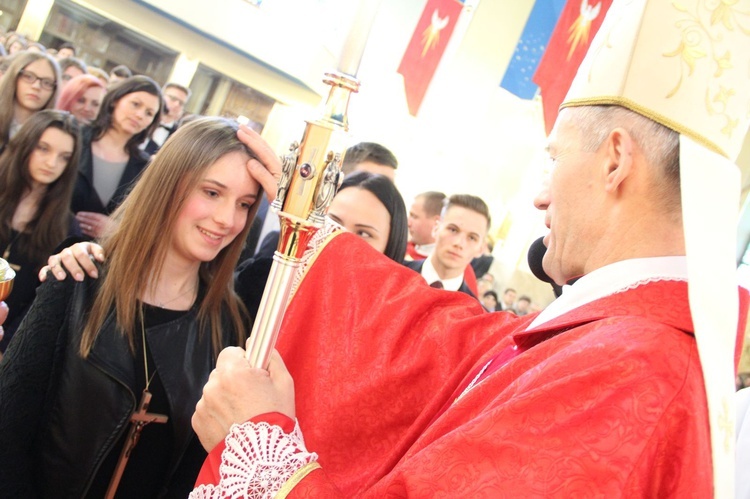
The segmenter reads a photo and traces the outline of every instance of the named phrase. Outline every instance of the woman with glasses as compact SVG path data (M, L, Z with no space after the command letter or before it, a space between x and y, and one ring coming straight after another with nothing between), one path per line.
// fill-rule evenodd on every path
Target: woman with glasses
M149 77L138 75L123 81L109 89L102 101L99 114L89 127L85 127L82 132L83 146L78 168L79 172L71 206L81 226L82 233L92 239L102 237L109 225L109 216L123 200L147 164L150 157L138 148L159 124L161 111L164 105L159 85Z
M69 207L76 175L80 147L79 126L70 113L51 110L44 110L32 115L10 141L0 158L0 249L3 258L16 270L13 291L6 301L10 308L8 319L4 325L5 335L0 344L0 351L4 351L35 296L39 282L37 274L51 252L68 236L81 234Z
M16 55L0 81L0 151L5 148L8 141L33 114L43 109L52 109L56 102L59 77L59 67L56 61L47 54L35 52L24 52Z

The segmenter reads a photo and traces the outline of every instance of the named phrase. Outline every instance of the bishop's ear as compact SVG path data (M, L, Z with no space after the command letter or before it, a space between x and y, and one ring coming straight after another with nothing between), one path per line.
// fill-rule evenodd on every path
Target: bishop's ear
M633 164L634 142L632 137L624 128L617 128L612 130L606 140L606 148L604 161L605 175L605 189L609 192L615 192L627 178L632 174Z

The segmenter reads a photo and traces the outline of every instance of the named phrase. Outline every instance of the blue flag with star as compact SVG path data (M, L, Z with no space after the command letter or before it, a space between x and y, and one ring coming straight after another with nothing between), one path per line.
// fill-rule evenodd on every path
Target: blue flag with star
M538 90L538 86L531 80L533 76L565 4L566 0L536 0L507 68L500 86L517 96L526 99L532 99Z

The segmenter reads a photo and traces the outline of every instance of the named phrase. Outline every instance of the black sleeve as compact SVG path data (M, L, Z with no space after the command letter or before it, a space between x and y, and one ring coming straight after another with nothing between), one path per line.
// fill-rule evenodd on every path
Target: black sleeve
M38 296L13 337L0 364L0 476L1 492L4 497L35 497L34 484L38 459L36 452L47 407L47 401L54 390L54 383L60 370L66 339L66 312L73 285L72 279L57 281L53 278L38 287Z
M85 240L85 237L80 226L80 224L71 211L69 218L68 238L76 238L79 240L75 242L77 242Z
M268 258L272 258L278 246L280 235L280 231L271 231L264 237L258 250L255 255L255 259Z
M250 315L253 319L256 317L267 279L270 273L271 266L273 262L273 258L259 258L257 259L251 259L239 265L235 274L235 287L238 294L247 308Z

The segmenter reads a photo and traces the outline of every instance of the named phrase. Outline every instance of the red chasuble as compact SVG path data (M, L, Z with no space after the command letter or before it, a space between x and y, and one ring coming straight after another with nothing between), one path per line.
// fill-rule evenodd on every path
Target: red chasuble
M478 303L464 294L431 289L421 277L375 254L350 234L342 234L332 239L311 267L289 307L279 348L295 380L298 418L309 450L319 453L321 467L297 484L290 497L710 497L712 489L709 431L703 381L692 329L685 282L674 281L650 282L582 306L532 330L524 331L535 316L518 318L508 313L484 313ZM217 478L218 448L206 464L203 479ZM740 330L744 330L747 302L744 298Z

